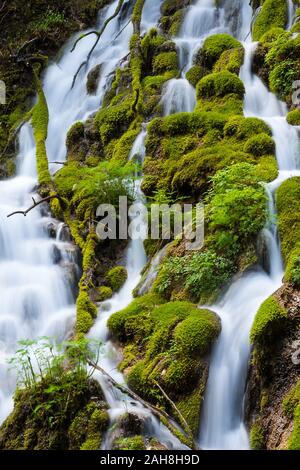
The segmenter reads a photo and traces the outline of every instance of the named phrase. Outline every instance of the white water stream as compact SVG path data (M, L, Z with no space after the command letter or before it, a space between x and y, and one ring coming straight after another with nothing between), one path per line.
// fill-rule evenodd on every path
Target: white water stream
M248 434L244 424L244 396L250 349L249 334L256 312L263 301L281 286L284 273L280 247L276 227L271 223L265 230L269 261L269 274L259 267L245 274L233 284L221 300L210 308L219 314L222 322L222 331L219 339L213 351L201 422L200 445L205 449L232 449L236 450L249 448ZM273 200L274 190L287 178L300 174L299 156L300 152L300 144L298 130L288 124L286 120L287 107L272 94L267 89L260 79L252 73L252 59L256 44L249 42L244 43L245 51L245 59L240 76L244 83L246 91L244 106L244 113L246 117L257 117L265 121L271 128L276 145L276 154L279 170L279 175L275 182L268 185L270 218L273 219L275 212ZM248 19L250 25L252 12L249 7Z

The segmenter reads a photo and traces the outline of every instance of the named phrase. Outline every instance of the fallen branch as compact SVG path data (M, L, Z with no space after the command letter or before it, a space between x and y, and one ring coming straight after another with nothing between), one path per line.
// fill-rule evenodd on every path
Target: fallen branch
M72 90L74 86L77 78L82 68L87 65L93 53L99 42L101 37L109 23L116 17L117 17L123 5L125 0L119 0L118 4L115 11L104 23L100 31L91 31L80 36L75 42L71 50L71 52L73 52L77 46L80 41L84 38L90 35L96 35L96 39L87 56L87 59L83 62L81 63L74 76L71 87Z
M174 419L163 410L153 405L146 401L138 395L128 388L122 385L117 382L101 367L89 359L87 359L87 363L94 369L100 372L110 381L112 385L123 393L129 396L140 403L146 408L150 410L156 417L163 421L168 421L171 427L173 427L172 422ZM193 442L192 448L196 449L198 448L196 444L192 438L192 444Z
M181 423L187 432L190 436L192 440L194 440L192 431L186 420L182 414L173 401L162 388L158 382L154 380L155 385L157 386L165 398L170 404L177 414L179 418Z
M27 209L28 210L22 211L16 211L11 213L7 215L7 219L8 218L14 215L19 214L23 215L25 218L29 212L34 209L41 204L45 202L47 202L53 199L58 198L59 200L59 196L57 195L51 195L46 197L41 199L42 200L36 201L32 196L33 203L34 204Z

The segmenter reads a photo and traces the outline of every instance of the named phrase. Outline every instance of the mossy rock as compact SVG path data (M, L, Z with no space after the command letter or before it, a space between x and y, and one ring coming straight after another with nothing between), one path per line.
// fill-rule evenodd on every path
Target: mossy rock
M263 4L262 8L257 17L254 23L253 28L252 35L254 41L259 41L264 34L274 27L281 28L285 29L288 19L288 13L287 4L286 0L265 0Z
M113 268L107 273L105 277L106 281L111 289L115 292L121 289L122 285L123 286L127 279L127 271L125 267L121 266L116 266L118 267Z
M225 34L218 34L208 37L205 41L201 49L198 53L196 58L196 62L205 67L211 70L224 51L231 50L237 48L242 48L241 43L230 35L223 33Z
M275 297L271 296L262 304L256 315L251 331L250 336L251 342L257 344L268 344L272 339L280 330L285 323L287 319L287 313L285 309L280 305Z
M241 48L237 48L228 50L225 50L215 64L213 68L213 72L220 72L226 70L237 75L239 75L241 67L243 63L244 57L244 50L241 46Z
M210 74L201 79L197 86L197 97L198 99L202 98L223 97L230 94L236 94L239 98L243 98L245 91L244 85L242 81L234 74L228 71L223 71Z
M254 136L247 140L244 147L244 151L258 157L265 155L267 155L274 154L275 150L275 143L273 139L268 135L264 133L261 133L255 136Z
M97 289L96 297L96 301L99 302L103 302L111 298L113 294L112 287L102 286Z
M287 122L291 125L296 126L300 126L300 111L299 109L295 109L295 110L290 111L287 116Z
M209 73L207 69L200 65L195 65L189 69L186 74L186 79L190 82L192 86L196 87L196 86L200 79L201 79L206 75Z

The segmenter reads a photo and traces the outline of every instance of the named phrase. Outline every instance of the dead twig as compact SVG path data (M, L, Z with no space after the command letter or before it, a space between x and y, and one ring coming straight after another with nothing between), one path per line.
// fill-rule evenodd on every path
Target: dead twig
M80 36L75 42L71 50L71 52L73 52L77 46L80 41L84 38L90 35L96 35L96 39L87 56L87 59L83 62L81 63L74 76L71 87L72 90L74 86L77 78L82 68L87 65L93 53L99 42L101 37L109 23L116 17L117 17L123 5L125 0L119 0L118 4L115 11L104 23L100 31L91 31Z
M41 204L45 202L47 202L53 199L58 198L59 200L59 196L57 194L55 195L51 195L41 199L42 200L36 201L32 196L33 203L34 204L24 211L15 211L7 215L7 219L8 218L14 215L19 214L23 215L25 218L29 212L34 209Z

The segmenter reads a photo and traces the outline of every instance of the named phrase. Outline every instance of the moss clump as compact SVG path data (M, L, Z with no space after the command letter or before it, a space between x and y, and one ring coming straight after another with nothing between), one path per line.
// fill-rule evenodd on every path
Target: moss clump
M300 200L300 177L295 177L284 182L277 191L276 198L278 213L278 225L281 241L282 251L286 264L285 280L291 282L297 286L300 286L300 214L298 209Z
M287 2L284 0L265 0L263 4L262 8L255 21L253 27L252 35L254 41L259 41L265 33L275 27L284 29L286 25L288 18Z
M261 450L264 448L265 442L265 435L263 427L258 423L254 423L251 427L250 434L250 446L252 450Z
M96 298L96 299L98 302L102 302L111 298L113 294L113 292L111 288L106 286L102 286L97 289Z
M49 112L46 100L41 83L36 72L36 82L38 93L38 100L33 110L32 117L32 123L34 135L36 143L36 159L38 179L41 187L41 191L46 193L49 189L52 182L48 166L48 161L46 149L46 142L48 131Z
M125 267L121 266L117 266L117 267L111 269L106 275L106 281L113 291L115 292L121 289L122 285L123 286L127 279L127 271Z
M239 140L242 140L250 138L262 133L267 134L271 137L271 131L267 124L263 121L257 118L245 118L238 116L231 116L228 120L224 128L224 132L226 136L231 137L235 137Z
M213 67L213 72L220 72L226 70L239 76L240 69L243 63L244 57L244 49L241 47L224 51Z
M210 74L201 79L197 86L197 95L198 99L203 98L219 97L223 97L230 94L236 94L239 98L243 98L245 91L243 83L236 75L228 71L223 71Z
M196 87L196 86L200 79L202 79L205 75L209 74L208 73L207 69L206 69L200 65L194 65L194 66L190 68L186 74L186 79L190 82L192 86Z
M247 140L244 147L244 151L253 155L257 157L265 155L274 154L275 150L275 144L273 139L268 135L264 133L261 133L255 136L254 136Z
M177 54L174 50L170 52L163 52L155 56L153 60L153 71L155 75L160 75L166 72L177 70L178 66L178 63Z
M189 302L172 302L166 303L158 296L151 293L134 300L131 305L124 310L112 315L108 322L108 326L114 335L126 345L124 352L125 356L120 368L125 369L129 386L139 394L152 402L161 404L170 412L174 413L156 386L155 381L159 383L174 401L179 404L184 415L195 433L198 428L200 407L207 377L207 367L205 358L220 331L220 323L216 315L207 310L200 310L193 304ZM194 407L189 409L184 405L184 399L190 399Z
M76 320L76 331L77 335L86 334L90 330L97 315L97 309L95 305L91 301L87 292L83 290L79 294L76 304L77 311Z
M226 51L231 50L236 48L240 49L242 47L239 41L227 34L217 34L207 38L197 56L197 63L211 70L215 64L225 50Z
M133 96L126 96L114 105L113 101L110 106L106 108L102 108L97 114L95 120L95 124L100 133L104 146L114 138L121 136L128 128L130 124L134 117L133 102Z
M250 337L252 343L259 343L261 344L268 343L280 329L282 325L286 320L287 316L286 310L280 305L275 297L271 296L264 302L258 311L255 318L254 323L251 330Z
M74 450L78 449L83 450L96 450L100 449L103 434L106 430L109 424L109 417L107 411L102 409L96 405L97 404L93 402L88 404L85 408L76 415L69 428L68 433L70 444L70 450Z
M287 116L287 122L291 125L296 126L300 126L300 111L299 109L295 109L295 110L290 111Z

